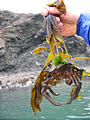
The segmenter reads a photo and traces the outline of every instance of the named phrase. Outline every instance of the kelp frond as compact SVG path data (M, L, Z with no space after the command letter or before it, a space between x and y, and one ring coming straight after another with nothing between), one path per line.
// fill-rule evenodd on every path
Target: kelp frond
M48 14L48 16L44 17L44 27L47 35L46 36L46 40L49 46L49 48L47 47L41 47L34 50L33 54L36 54L44 50L48 50L49 52L48 56L45 62L45 64L42 70L38 76L36 81L35 82L34 86L31 91L31 106L36 117L36 111L37 111L41 112L40 105L41 101L43 100L43 96L50 102L54 105L57 106L59 106L63 104L71 104L72 101L77 98L78 99L80 100L81 96L80 95L81 84L82 86L81 78L86 75L89 76L90 76L90 74L85 70L77 68L73 61L80 59L90 59L90 58L86 57L81 57L75 58L73 59L71 55L69 55L65 44L60 33L60 31L57 24L56 18L54 15ZM70 86L74 81L74 85L75 84L70 94L70 98L69 102L65 103L60 103L62 104L55 103L51 96L49 94L46 90L49 90L53 95L58 96L58 94L54 93L50 86L56 86L57 83L60 83L61 80L65 80L66 84ZM48 5L48 6L53 7L57 7L61 14L65 14L66 12L66 7L63 1L64 0L59 0L57 3L57 1L53 3L49 4Z

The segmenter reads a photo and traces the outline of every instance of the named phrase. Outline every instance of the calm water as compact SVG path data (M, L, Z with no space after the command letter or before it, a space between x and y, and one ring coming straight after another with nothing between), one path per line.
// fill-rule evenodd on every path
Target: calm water
M81 95L82 97L80 101L76 100L70 105L65 105L58 107L56 107L52 105L46 100L44 99L41 105L42 112L37 115L38 116L38 120L90 120L90 80L86 81L83 81L83 86L81 91ZM32 110L30 106L30 88L22 88L24 89L19 89L11 91L6 91L0 92L0 120L34 120L34 115ZM54 88L54 90L62 95L58 97L54 97L55 101L61 102L62 101L67 101L69 96L69 94L71 87L70 88L65 84L61 84Z

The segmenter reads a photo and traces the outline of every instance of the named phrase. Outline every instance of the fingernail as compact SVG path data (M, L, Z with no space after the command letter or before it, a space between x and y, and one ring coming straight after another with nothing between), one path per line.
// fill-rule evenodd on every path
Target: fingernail
M48 10L45 8L44 7L41 13L41 15L46 16L48 15Z
M58 17L56 17L56 21L59 23L60 22L60 18Z

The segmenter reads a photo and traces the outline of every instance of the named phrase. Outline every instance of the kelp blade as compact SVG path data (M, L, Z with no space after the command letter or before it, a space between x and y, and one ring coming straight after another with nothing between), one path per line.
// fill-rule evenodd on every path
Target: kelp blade
M89 77L90 77L90 73L89 73L85 70L83 70L82 76L86 76L85 75Z
M62 63L64 64L67 62L65 61L67 57L68 59L68 61L71 62L67 51L66 47L62 38L60 34L60 33L56 20L55 16L54 16L50 14L46 17L45 18L45 24L44 24L45 26L44 27L46 28L47 34L46 40L49 45L50 49L49 51L47 47L42 47L35 50L34 49L34 54L41 52L41 51L46 49L50 52L47 58L43 69L38 76L36 82L35 80L34 88L32 88L31 93L31 105L33 110L36 116L36 111L37 111L41 112L40 105L40 104L43 99L43 95L41 94L42 84L42 83L45 79L44 78L45 73L44 71L49 63L52 62L50 63L54 64L57 68L58 64ZM52 7L53 6L58 8L58 10L61 10L61 8L63 12L63 10L66 11L66 8L63 3L63 0L61 0L61 4L57 4L57 5L53 3L52 5L47 5ZM90 76L90 74L85 71L83 71L83 76L86 75ZM77 87L75 86L71 92L71 97L73 96L75 88ZM56 53L55 51L56 47L57 49L61 49L62 50L62 53L61 51ZM55 81L49 81L51 85L51 82L53 86L54 84L53 82ZM80 99L80 96L77 96L78 99ZM59 58L59 55L61 55L61 58ZM57 82L58 84L58 80L56 80ZM62 45L63 47L60 46ZM65 52L63 52L64 51L65 49ZM63 49L64 47L64 50ZM58 59L55 59L56 58Z
M36 111L42 112L41 111L40 104L43 99L43 96L36 90L34 89L36 88L32 88L31 93L31 106L33 110L33 111L35 114L36 116Z
M44 67L38 76L36 81L35 82L34 86L31 90L31 106L33 111L36 117L36 111L42 112L41 111L40 104L43 99L43 95L41 93L41 84L44 80L44 74L47 74L43 71L47 68L45 67Z
M35 49L33 52L33 54L36 54L42 51L43 50L48 49L46 50L51 51L46 47L42 47Z

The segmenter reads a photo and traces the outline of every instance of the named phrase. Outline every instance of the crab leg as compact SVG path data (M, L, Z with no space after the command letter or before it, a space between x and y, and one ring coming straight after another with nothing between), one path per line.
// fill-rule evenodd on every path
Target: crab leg
M48 90L55 96L59 96L61 94L55 93L48 85Z
M78 84L81 84L80 78L78 77L76 73L74 73L75 76L77 80L76 82L76 86Z
M45 98L51 103L55 106L61 106L63 104L55 103L55 102L51 97L48 92L44 91L46 92L42 93Z
M47 90L47 88L50 92L51 93L55 96L59 96L60 94L54 92L48 85L44 84L43 89L42 87L41 93Z
M70 99L68 103L67 101L67 104L71 104L72 101L77 98L78 95L81 88L82 83L79 83L78 80L78 76L75 74L71 74L71 78L72 78L75 84L74 88L72 89L71 94L73 91L73 94Z
M52 93L54 96L59 96L60 94L56 93L46 83L49 80L47 80L43 82L42 85L44 87L44 89L42 88L42 92L46 91L48 89L50 91L50 93ZM43 90L44 90L44 91Z
M43 87L41 91L41 94L51 103L55 106L59 106L63 104L54 103L56 102L51 98L51 97L47 91L46 93L47 87Z

